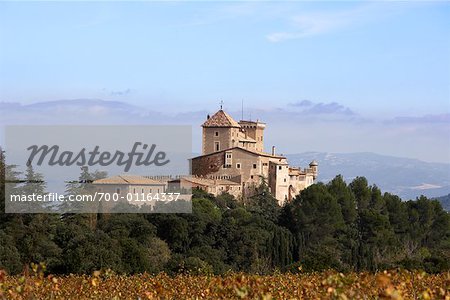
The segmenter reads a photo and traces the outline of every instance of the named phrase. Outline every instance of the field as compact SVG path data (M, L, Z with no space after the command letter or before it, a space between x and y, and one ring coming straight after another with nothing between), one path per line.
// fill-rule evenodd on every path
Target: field
M386 271L374 274L366 273L355 273L343 274L332 271L317 273L312 273L261 275L251 275L239 273L232 273L221 276L192 275L186 274L171 277L165 274L152 275L146 274L130 276L118 275L107 272L95 272L91 275L79 275L59 276L45 275L36 265L28 275L10 276L0 270L0 299L184 299L366 299L450 299L450 272L434 275L421 272L395 271Z

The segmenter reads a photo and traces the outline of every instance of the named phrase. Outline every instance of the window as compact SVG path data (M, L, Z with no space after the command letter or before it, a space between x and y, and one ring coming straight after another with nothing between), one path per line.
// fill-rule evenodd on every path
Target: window
M214 143L215 147L214 145L215 151L219 151L220 149L220 143L218 142L216 142Z
M120 194L120 188L117 188L116 191L117 194Z
M236 168L240 169L241 168L241 164L239 163L237 163L236 166Z
M282 168L282 166L279 166L279 170L283 169Z
M137 189L133 188L133 193L136 193L136 190Z
M229 154L226 154L226 158L232 158L232 157L231 153L227 153Z
M257 165L255 164L253 164L253 169L256 169L257 167Z
M255 176L251 175L251 179L255 178L253 177Z
M284 182L286 182L286 178L284 178Z
M263 166L267 166L268 164L267 163L263 163Z
M215 131L215 136L218 137L219 136L219 132L217 131Z
M144 193L144 189L142 189L141 192ZM151 193L151 188L150 191Z

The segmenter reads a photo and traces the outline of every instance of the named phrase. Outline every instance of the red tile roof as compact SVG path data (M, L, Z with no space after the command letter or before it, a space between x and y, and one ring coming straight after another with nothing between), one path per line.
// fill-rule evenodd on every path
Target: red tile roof
M92 183L97 184L115 184L136 185L165 185L162 183L142 176L136 175L117 175L119 176L114 176L102 179L96 180Z
M220 110L217 112L207 120L203 123L202 127L236 127L240 128L241 127L232 117L222 110Z

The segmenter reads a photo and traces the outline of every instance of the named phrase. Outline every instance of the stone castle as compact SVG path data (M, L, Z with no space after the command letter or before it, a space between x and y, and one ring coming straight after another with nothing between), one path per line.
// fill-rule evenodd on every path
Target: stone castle
M242 120L237 122L226 112L221 109L202 123L203 132L202 137L202 155L191 159L192 176L179 176L175 179L170 176L150 176L120 175L94 181L94 186L101 192L115 193L122 196L139 193L146 194L194 189L201 189L216 196L226 192L241 200L255 195L259 186L264 183L268 186L270 193L278 200L279 206L291 200L304 189L314 183L318 173L318 164L315 160L310 163L308 168L290 167L286 157L275 153L275 146L270 153L264 152L264 130L267 124L257 121L248 121Z
M292 199L302 190L314 183L318 173L318 164L315 160L310 163L308 168L303 169L289 166L287 158L275 153L275 146L270 153L264 152L264 130L267 124L257 121L248 121L242 120L237 122L226 112L221 109L212 116L207 115L207 119L202 125L203 130L202 139L202 155L191 159L192 177L177 179L178 186L183 186L183 181L195 188L201 188L215 195L227 192L238 198L244 198L254 195L258 186L264 181L267 185L271 193L278 201L280 205Z

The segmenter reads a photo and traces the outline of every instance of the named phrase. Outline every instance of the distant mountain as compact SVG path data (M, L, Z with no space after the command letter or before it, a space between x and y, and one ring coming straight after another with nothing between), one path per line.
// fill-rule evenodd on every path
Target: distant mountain
M44 124L109 124L126 124L130 125L137 124L158 124L173 123L173 119L161 113L126 103L117 101L108 101L97 99L71 99L69 100L61 100L41 102L25 105L17 103L0 102L0 110L5 113L0 114L0 125L29 124L35 125Z
M424 195L428 197L438 197L450 193L450 164L440 163L431 163L413 159L388 156L371 153L336 153L306 152L306 153L286 155L291 165L305 167L314 159L318 161L319 165L319 172L318 181L327 182L334 178L337 174L342 174L348 182L359 176L365 176L371 184L375 184L384 191L393 193L405 199L414 199L420 195Z

